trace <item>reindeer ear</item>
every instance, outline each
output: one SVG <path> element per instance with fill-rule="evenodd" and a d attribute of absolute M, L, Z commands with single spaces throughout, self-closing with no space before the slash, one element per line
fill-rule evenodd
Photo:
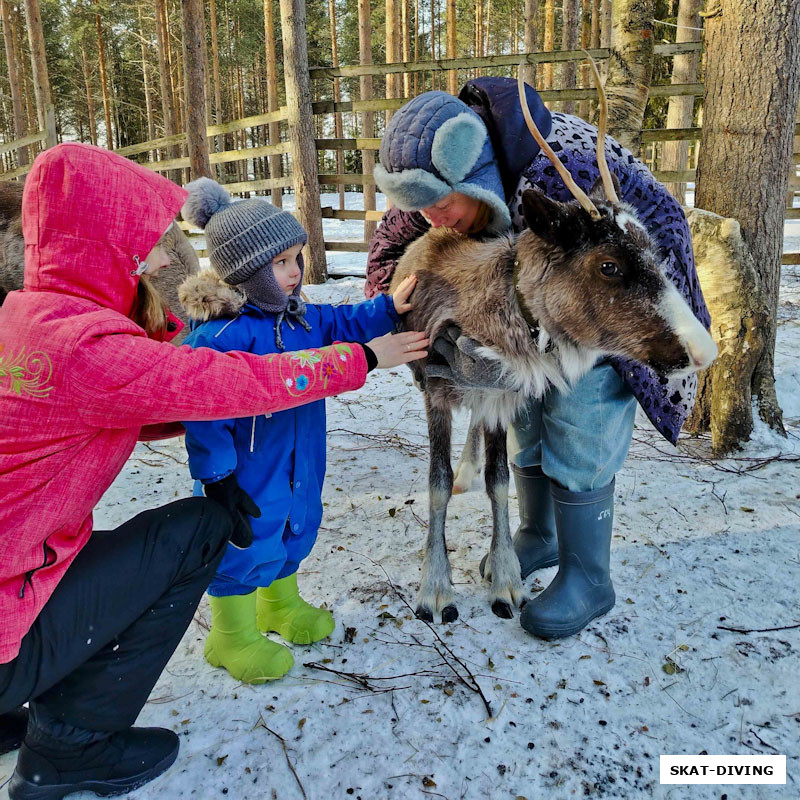
<path fill-rule="evenodd" d="M 601 177 L 598 177 L 595 181 L 589 193 L 589 198 L 595 202 L 606 202 L 608 201 Z M 618 178 L 613 172 L 610 172 L 612 181 L 617 197 L 621 197 L 622 192 Z"/>
<path fill-rule="evenodd" d="M 576 239 L 574 230 L 570 233 L 570 220 L 571 216 L 566 205 L 551 199 L 537 189 L 527 189 L 522 196 L 522 205 L 523 215 L 528 228 L 541 239 L 565 249 L 569 247 L 570 241 Z"/>

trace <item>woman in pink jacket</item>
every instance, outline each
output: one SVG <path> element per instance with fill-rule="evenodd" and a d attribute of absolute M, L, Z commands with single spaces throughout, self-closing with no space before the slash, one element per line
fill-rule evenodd
<path fill-rule="evenodd" d="M 155 272 L 168 261 L 157 243 L 182 206 L 187 192 L 157 174 L 108 151 L 82 144 L 62 144 L 38 156 L 25 183 L 22 218 L 26 246 L 24 290 L 9 294 L 0 311 L 0 730 L 11 738 L 23 703 L 30 701 L 27 729 L 9 790 L 10 798 L 60 798 L 74 791 L 122 794 L 162 773 L 177 757 L 178 737 L 169 730 L 131 727 L 182 636 L 231 536 L 247 545 L 248 512 L 258 513 L 246 494 L 215 500 L 191 497 L 138 515 L 112 532 L 93 531 L 91 511 L 122 468 L 138 439 L 180 432 L 173 420 L 208 420 L 256 415 L 285 409 L 362 386 L 369 366 L 391 366 L 420 357 L 426 342 L 420 333 L 380 338 L 365 346 L 354 344 L 268 356 L 171 346 L 148 320 L 160 318 L 142 306 L 149 294 L 140 287 L 140 275 Z"/>

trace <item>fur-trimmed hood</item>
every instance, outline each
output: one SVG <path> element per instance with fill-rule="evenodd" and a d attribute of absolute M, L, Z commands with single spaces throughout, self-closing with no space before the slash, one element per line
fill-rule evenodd
<path fill-rule="evenodd" d="M 190 277 L 182 283 L 178 290 L 178 297 L 189 318 L 196 321 L 203 322 L 213 319 L 236 316 L 248 301 L 245 294 L 236 288 L 224 283 L 213 269 L 207 268 Z"/>

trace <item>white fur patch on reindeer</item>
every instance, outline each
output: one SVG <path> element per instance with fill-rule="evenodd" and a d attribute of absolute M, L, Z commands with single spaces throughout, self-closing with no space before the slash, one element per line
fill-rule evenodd
<path fill-rule="evenodd" d="M 718 350 L 717 346 L 708 332 L 696 318 L 685 300 L 672 283 L 665 281 L 666 286 L 664 294 L 659 304 L 658 312 L 670 325 L 686 349 L 690 362 L 686 370 L 673 375 L 689 374 L 706 367 L 716 358 Z"/>
<path fill-rule="evenodd" d="M 631 234 L 637 229 L 647 234 L 647 229 L 634 214 L 626 211 L 621 211 L 614 216 L 614 218 L 616 223 L 621 230 L 627 234 Z"/>

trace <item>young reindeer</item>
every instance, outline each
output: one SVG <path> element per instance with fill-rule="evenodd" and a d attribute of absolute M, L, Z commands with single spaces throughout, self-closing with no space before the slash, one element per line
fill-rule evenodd
<path fill-rule="evenodd" d="M 519 561 L 513 549 L 508 516 L 507 427 L 530 396 L 539 397 L 552 387 L 564 393 L 603 356 L 617 355 L 643 362 L 663 373 L 685 374 L 705 368 L 716 356 L 716 345 L 674 286 L 663 276 L 652 239 L 632 208 L 617 198 L 618 184 L 608 168 L 604 154 L 606 115 L 605 98 L 596 68 L 592 65 L 601 103 L 597 155 L 600 177 L 587 197 L 537 130 L 526 104 L 522 79 L 517 80 L 523 113 L 532 134 L 577 200 L 564 203 L 553 201 L 537 190 L 525 191 L 522 200 L 526 231 L 479 241 L 445 228 L 433 229 L 408 247 L 394 273 L 391 290 L 408 274 L 417 274 L 418 282 L 405 324 L 411 329 L 424 330 L 432 340 L 452 324 L 483 345 L 479 354 L 500 364 L 505 389 L 469 389 L 439 377 L 424 377 L 426 361 L 410 364 L 423 385 L 430 440 L 429 524 L 416 614 L 431 622 L 436 614 L 446 623 L 458 618 L 445 543 L 445 514 L 452 491 L 451 442 L 452 410 L 463 405 L 473 413 L 469 446 L 474 447 L 482 427 L 485 447 L 485 481 L 492 508 L 493 533 L 484 576 L 491 581 L 492 610 L 498 617 L 511 618 L 523 595 Z"/>

